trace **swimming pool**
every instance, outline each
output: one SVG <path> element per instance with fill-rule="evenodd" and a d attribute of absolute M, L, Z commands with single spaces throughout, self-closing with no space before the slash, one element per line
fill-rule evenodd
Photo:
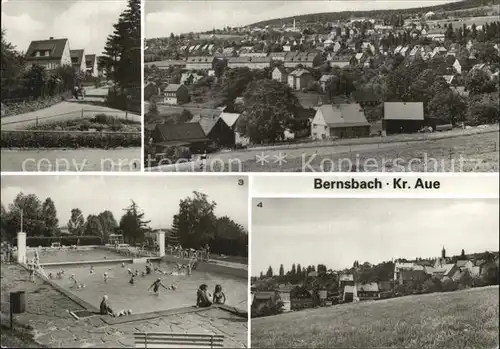
<path fill-rule="evenodd" d="M 52 249 L 46 248 L 48 249 L 38 249 L 39 256 L 41 264 L 47 263 L 68 262 L 76 262 L 80 261 L 85 262 L 85 261 L 121 259 L 128 258 L 115 251 L 102 248 L 71 249 L 67 248 L 60 249 L 56 248 Z M 34 249 L 27 250 L 27 259 L 30 260 L 34 257 Z"/>
<path fill-rule="evenodd" d="M 212 294 L 216 285 L 220 283 L 227 298 L 226 304 L 245 311 L 247 307 L 247 280 L 226 275 L 193 270 L 191 275 L 164 275 L 153 272 L 149 275 L 135 277 L 134 285 L 129 284 L 130 276 L 127 269 L 145 271 L 145 263 L 126 263 L 124 268 L 120 263 L 94 264 L 95 273 L 91 275 L 89 261 L 120 259 L 125 259 L 122 255 L 111 250 L 98 249 L 78 250 L 62 249 L 64 250 L 47 250 L 39 252 L 41 264 L 58 262 L 62 263 L 82 261 L 87 264 L 66 265 L 62 266 L 53 265 L 43 267 L 46 274 L 52 273 L 54 277 L 52 281 L 81 299 L 98 308 L 104 295 L 108 295 L 109 299 L 114 310 L 131 309 L 133 313 L 145 313 L 175 309 L 195 305 L 196 301 L 196 292 L 201 284 L 207 284 Z M 163 284 L 168 287 L 173 284 L 178 288 L 174 291 L 167 291 L 161 287 L 158 296 L 147 290 L 157 278 L 161 278 Z M 163 262 L 159 263 L 153 263 L 165 272 L 176 271 L 176 264 Z M 69 277 L 74 273 L 76 279 L 87 287 L 80 289 L 74 288 Z M 58 279 L 54 276 L 62 269 L 66 272 L 62 279 Z M 104 282 L 103 275 L 106 271 L 109 276 L 108 283 Z"/>

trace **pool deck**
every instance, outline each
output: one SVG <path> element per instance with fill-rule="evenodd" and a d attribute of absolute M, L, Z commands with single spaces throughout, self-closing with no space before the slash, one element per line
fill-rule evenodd
<path fill-rule="evenodd" d="M 60 261 L 56 262 L 40 263 L 40 266 L 44 267 L 59 266 L 68 266 L 89 265 L 108 264 L 113 263 L 111 264 L 122 263 L 131 263 L 137 259 L 145 259 L 145 257 L 139 257 L 137 258 L 128 258 L 106 259 L 100 260 L 78 261 Z M 148 260 L 155 261 L 160 260 L 160 257 L 147 257 Z"/>
<path fill-rule="evenodd" d="M 59 287 L 49 280 L 37 277 L 34 283 L 28 281 L 28 274 L 25 268 L 19 265 L 2 265 L 1 296 L 1 319 L 3 330 L 8 325 L 9 293 L 15 291 L 24 291 L 26 295 L 26 313 L 14 315 L 15 329 L 24 329 L 31 334 L 34 341 L 39 344 L 49 347 L 134 347 L 133 333 L 139 331 L 201 333 L 221 334 L 225 336 L 224 347 L 241 348 L 247 347 L 247 337 L 248 329 L 246 312 L 225 306 L 220 306 L 203 309 L 190 307 L 146 314 L 133 314 L 129 316 L 115 318 L 107 316 L 95 316 L 75 320 L 70 312 L 85 310 L 95 311 L 95 307 L 80 300 L 75 296 Z M 13 345 L 6 342 L 2 338 L 2 345 L 12 347 Z"/>

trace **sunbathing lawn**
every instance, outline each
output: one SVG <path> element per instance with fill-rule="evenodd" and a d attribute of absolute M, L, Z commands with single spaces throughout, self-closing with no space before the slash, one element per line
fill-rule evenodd
<path fill-rule="evenodd" d="M 251 346 L 259 348 L 281 348 L 285 347 L 320 348 L 394 348 L 489 349 L 498 348 L 499 340 L 498 330 L 499 324 L 499 312 L 498 308 L 499 290 L 498 286 L 493 286 L 446 293 L 438 293 L 426 295 L 418 295 L 378 301 L 346 304 L 337 306 L 289 313 L 276 316 L 252 319 L 251 334 Z"/>

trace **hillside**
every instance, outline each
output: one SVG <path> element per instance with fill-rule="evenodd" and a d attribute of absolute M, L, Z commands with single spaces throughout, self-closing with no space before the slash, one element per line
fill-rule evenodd
<path fill-rule="evenodd" d="M 307 348 L 365 348 L 370 347 L 389 348 L 438 348 L 445 349 L 468 348 L 496 348 L 499 342 L 498 337 L 499 316 L 498 311 L 499 286 L 492 286 L 453 292 L 410 296 L 392 299 L 348 304 L 332 307 L 306 310 L 274 316 L 252 319 L 251 335 L 252 347 L 265 348 L 298 347 Z"/>
<path fill-rule="evenodd" d="M 440 5 L 425 7 L 420 7 L 404 9 L 386 10 L 351 11 L 318 13 L 301 15 L 274 19 L 257 22 L 248 26 L 253 27 L 255 26 L 262 27 L 267 25 L 272 26 L 281 26 L 286 23 L 290 23 L 294 19 L 298 22 L 306 23 L 317 22 L 323 22 L 343 20 L 348 20 L 352 18 L 368 17 L 374 19 L 383 19 L 395 15 L 401 15 L 409 17 L 413 16 L 417 14 L 422 14 L 430 11 L 435 12 L 468 10 L 491 5 L 499 4 L 500 0 L 464 0 Z"/>

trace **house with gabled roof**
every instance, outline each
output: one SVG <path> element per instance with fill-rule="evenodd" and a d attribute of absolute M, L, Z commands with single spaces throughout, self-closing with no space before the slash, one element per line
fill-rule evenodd
<path fill-rule="evenodd" d="M 216 144 L 222 147 L 233 147 L 235 144 L 235 134 L 232 128 L 220 117 L 202 117 L 196 116 L 189 122 L 194 123 L 198 123 L 202 128 L 205 135 L 211 142 Z"/>
<path fill-rule="evenodd" d="M 98 71 L 97 56 L 94 54 L 88 54 L 84 56 L 86 57 L 85 58 L 87 73 L 88 74 L 94 77 L 97 77 L 98 75 Z"/>
<path fill-rule="evenodd" d="M 48 40 L 40 40 L 32 41 L 26 52 L 25 58 L 27 67 L 34 65 L 39 65 L 44 67 L 48 70 L 53 70 L 63 66 L 72 66 L 71 53 L 70 51 L 69 40 L 65 38 L 61 39 L 55 39 L 51 36 Z"/>
<path fill-rule="evenodd" d="M 79 49 L 75 50 L 70 50 L 70 54 L 73 68 L 78 72 L 86 72 L 86 62 L 84 58 L 84 50 L 82 49 Z"/>
<path fill-rule="evenodd" d="M 310 82 L 314 81 L 312 75 L 308 70 L 300 68 L 295 70 L 291 73 L 288 76 L 288 85 L 294 90 L 301 90 L 307 87 Z"/>
<path fill-rule="evenodd" d="M 154 129 L 152 132 L 152 141 L 154 145 L 160 153 L 164 148 L 180 146 L 185 146 L 196 151 L 201 151 L 205 149 L 209 141 L 209 140 L 205 135 L 200 123 L 182 123 L 178 124 L 156 124 Z"/>
<path fill-rule="evenodd" d="M 423 126 L 424 118 L 424 108 L 422 102 L 384 102 L 384 111 L 383 128 L 387 134 L 402 133 L 410 133 L 417 132 Z"/>
<path fill-rule="evenodd" d="M 286 71 L 283 67 L 279 66 L 278 66 L 274 68 L 272 72 L 272 80 L 275 80 L 284 83 L 286 83 L 288 79 L 288 75 Z"/>
<path fill-rule="evenodd" d="M 328 104 L 320 106 L 317 110 L 311 124 L 311 135 L 313 139 L 320 140 L 330 138 L 342 138 L 365 137 L 369 136 L 370 130 L 370 125 L 366 118 L 362 108 L 359 104 L 355 103 L 353 104 Z"/>
<path fill-rule="evenodd" d="M 185 85 L 181 84 L 170 84 L 163 90 L 164 100 L 164 104 L 176 105 L 189 102 L 189 90 Z"/>

